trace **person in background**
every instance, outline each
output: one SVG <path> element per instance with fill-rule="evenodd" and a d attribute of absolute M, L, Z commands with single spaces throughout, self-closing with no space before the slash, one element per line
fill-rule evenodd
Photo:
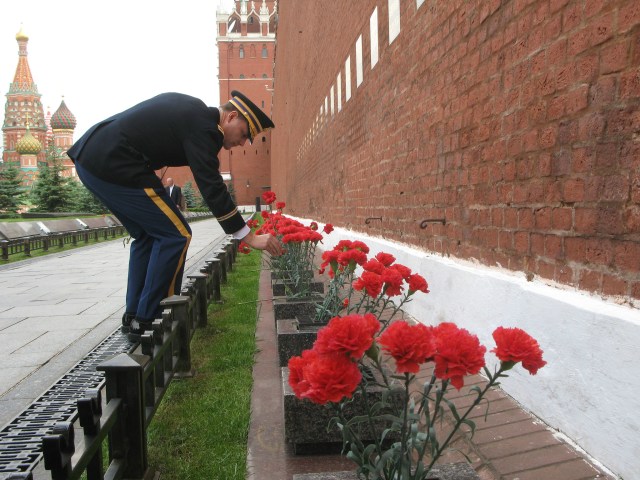
<path fill-rule="evenodd" d="M 241 92 L 232 91 L 230 101 L 219 107 L 209 107 L 200 99 L 180 93 L 164 93 L 144 101 L 93 126 L 67 151 L 74 162 L 79 179 L 116 215 L 133 239 L 131 243 L 125 309 L 122 321 L 122 330 L 127 333 L 131 341 L 139 340 L 141 334 L 150 329 L 154 319 L 161 317 L 161 299 L 180 292 L 186 256 L 192 233 L 190 227 L 154 172 L 165 167 L 189 166 L 203 198 L 225 232 L 243 241 L 254 249 L 264 250 L 273 255 L 282 254 L 282 245 L 276 237 L 268 234 L 257 235 L 248 227 L 233 201 L 221 176 L 217 155 L 220 150 L 242 145 L 274 125 L 270 118 Z"/>
<path fill-rule="evenodd" d="M 180 187 L 174 184 L 173 178 L 169 177 L 166 180 L 166 185 L 165 189 L 167 193 L 171 199 L 178 207 L 181 212 L 184 212 L 185 208 L 184 207 L 184 198 Z"/>

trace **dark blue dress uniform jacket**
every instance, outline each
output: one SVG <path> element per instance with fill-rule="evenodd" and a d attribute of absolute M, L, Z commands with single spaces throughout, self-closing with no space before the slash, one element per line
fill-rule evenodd
<path fill-rule="evenodd" d="M 209 107 L 199 99 L 179 93 L 164 93 L 136 105 L 93 126 L 67 152 L 72 161 L 79 163 L 92 174 L 104 181 L 131 188 L 152 188 L 165 190 L 154 171 L 169 166 L 189 166 L 203 198 L 227 235 L 241 229 L 245 223 L 229 194 L 220 173 L 217 155 L 223 145 L 223 132 L 219 127 L 220 113 L 217 108 Z"/>

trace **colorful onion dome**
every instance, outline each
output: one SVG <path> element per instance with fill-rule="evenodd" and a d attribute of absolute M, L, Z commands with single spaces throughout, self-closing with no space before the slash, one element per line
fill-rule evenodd
<path fill-rule="evenodd" d="M 68 108 L 65 103 L 64 98 L 59 107 L 54 113 L 51 118 L 51 128 L 55 130 L 63 129 L 72 130 L 76 128 L 77 122 L 75 117 Z"/>
<path fill-rule="evenodd" d="M 32 135 L 28 126 L 25 135 L 17 142 L 16 147 L 16 151 L 21 155 L 36 155 L 42 151 L 42 146 L 39 140 Z"/>

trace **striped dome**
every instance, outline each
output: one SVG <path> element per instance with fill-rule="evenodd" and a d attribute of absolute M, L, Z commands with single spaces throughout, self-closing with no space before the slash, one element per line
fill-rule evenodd
<path fill-rule="evenodd" d="M 50 124 L 52 129 L 56 130 L 63 129 L 71 130 L 75 129 L 77 123 L 75 117 L 68 108 L 65 103 L 63 99 L 60 105 L 54 114 L 52 115 Z"/>
<path fill-rule="evenodd" d="M 29 154 L 36 155 L 42 151 L 42 146 L 39 140 L 32 135 L 28 126 L 25 135 L 17 142 L 16 147 L 16 151 L 21 155 Z"/>

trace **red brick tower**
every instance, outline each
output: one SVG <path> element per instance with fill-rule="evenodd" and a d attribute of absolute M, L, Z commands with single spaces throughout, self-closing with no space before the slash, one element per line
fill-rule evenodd
<path fill-rule="evenodd" d="M 27 58 L 27 49 L 28 37 L 21 28 L 15 39 L 19 46 L 19 58 L 14 79 L 6 96 L 5 113 L 4 123 L 2 128 L 4 140 L 3 162 L 20 166 L 20 155 L 16 148 L 21 138 L 27 134 L 27 127 L 30 126 L 30 133 L 44 148 L 47 144 L 47 127 L 45 123 L 44 113 L 37 87 L 33 80 Z M 36 155 L 37 162 L 46 162 L 46 155 L 43 148 Z M 33 173 L 31 166 L 25 173 Z"/>
<path fill-rule="evenodd" d="M 219 60 L 220 104 L 227 103 L 232 90 L 239 90 L 247 96 L 268 115 L 271 116 L 273 81 L 273 70 L 275 43 L 275 29 L 277 2 L 270 0 L 255 1 L 235 0 L 232 13 L 217 11 L 217 39 Z M 271 133 L 267 131 L 254 138 L 253 144 L 247 143 L 230 151 L 222 150 L 219 155 L 221 170 L 232 186 L 238 205 L 254 205 L 256 198 L 271 184 L 270 171 Z"/>

